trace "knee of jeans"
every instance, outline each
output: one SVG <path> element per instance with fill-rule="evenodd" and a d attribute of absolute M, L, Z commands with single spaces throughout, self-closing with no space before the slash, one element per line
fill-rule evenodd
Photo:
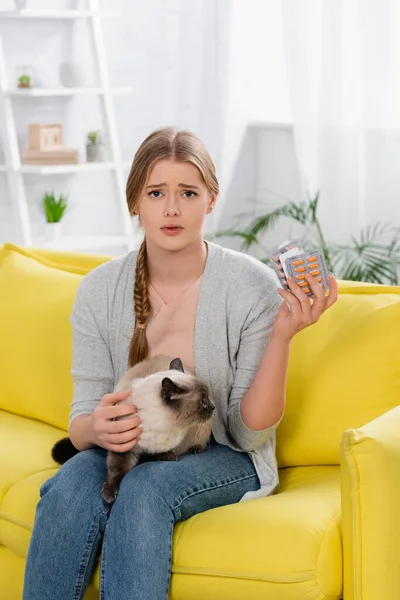
<path fill-rule="evenodd" d="M 124 477 L 121 483 L 118 497 L 120 498 L 125 496 L 127 501 L 135 502 L 136 504 L 153 502 L 158 503 L 160 500 L 169 505 L 171 502 L 171 494 L 174 489 L 173 483 L 165 472 L 165 465 L 167 464 L 162 462 L 158 463 L 155 462 L 151 463 L 145 463 L 131 469 Z"/>

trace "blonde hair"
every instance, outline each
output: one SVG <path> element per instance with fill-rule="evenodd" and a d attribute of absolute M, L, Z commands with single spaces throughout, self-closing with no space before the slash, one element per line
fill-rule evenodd
<path fill-rule="evenodd" d="M 210 194 L 219 195 L 219 185 L 216 177 L 214 164 L 206 148 L 201 140 L 191 132 L 170 127 L 163 127 L 152 132 L 140 145 L 134 157 L 127 183 L 126 190 L 127 204 L 131 215 L 137 214 L 140 202 L 149 178 L 152 167 L 159 160 L 172 160 L 191 163 L 198 168 Z M 149 281 L 149 273 L 147 261 L 146 238 L 144 238 L 137 255 L 134 289 L 134 295 L 135 327 L 129 350 L 128 367 L 133 366 L 147 357 L 149 350 L 146 333 L 146 327 L 151 314 L 151 308 L 148 291 Z"/>

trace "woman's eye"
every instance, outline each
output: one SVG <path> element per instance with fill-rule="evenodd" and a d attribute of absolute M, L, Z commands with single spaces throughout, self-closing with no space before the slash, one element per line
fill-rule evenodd
<path fill-rule="evenodd" d="M 162 195 L 161 191 L 154 190 L 150 192 L 149 191 L 149 195 L 154 198 L 158 198 Z M 185 191 L 184 194 L 188 198 L 192 198 L 193 196 L 197 196 L 197 193 L 187 190 L 189 191 Z M 189 194 L 189 196 L 186 195 Z"/>

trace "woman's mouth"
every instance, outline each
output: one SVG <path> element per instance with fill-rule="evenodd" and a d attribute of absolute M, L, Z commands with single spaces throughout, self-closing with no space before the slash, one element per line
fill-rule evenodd
<path fill-rule="evenodd" d="M 183 228 L 179 226 L 165 226 L 167 227 L 162 227 L 161 230 L 163 232 L 167 235 L 176 235 L 183 230 Z"/>

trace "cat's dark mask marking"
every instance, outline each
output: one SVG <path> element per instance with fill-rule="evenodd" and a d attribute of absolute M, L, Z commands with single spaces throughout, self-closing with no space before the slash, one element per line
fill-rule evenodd
<path fill-rule="evenodd" d="M 185 373 L 184 368 L 182 362 L 180 358 L 174 358 L 171 362 L 169 366 L 170 371 L 172 369 L 180 371 L 183 373 Z"/>
<path fill-rule="evenodd" d="M 185 371 L 181 359 L 159 355 L 150 359 L 146 359 L 132 367 L 125 373 L 116 386 L 115 391 L 130 390 L 135 379 L 144 379 L 162 371 L 162 376 L 145 382 L 142 392 L 139 384 L 137 400 L 141 400 L 141 409 L 146 406 L 148 393 L 154 404 L 148 415 L 144 409 L 142 414 L 151 437 L 142 443 L 140 438 L 135 448 L 124 453 L 108 451 L 107 458 L 107 473 L 101 494 L 103 499 L 110 505 L 115 500 L 122 479 L 128 471 L 136 466 L 143 456 L 150 455 L 153 460 L 174 460 L 189 452 L 203 451 L 207 448 L 212 426 L 211 417 L 215 407 L 210 398 L 209 390 L 206 382 Z M 68 437 L 55 445 L 54 460 L 62 464 L 78 452 Z M 165 425 L 160 437 L 158 428 L 152 432 L 152 414 L 163 410 L 164 403 Z M 156 421 L 159 425 L 160 418 L 155 414 Z M 171 373 L 164 373 L 170 369 Z M 69 444 L 66 448 L 64 442 Z"/>
<path fill-rule="evenodd" d="M 176 403 L 179 399 L 175 396 L 182 396 L 187 390 L 179 386 L 173 381 L 170 378 L 166 377 L 162 379 L 161 388 L 162 386 L 161 394 L 163 402 L 168 405 L 172 405 Z"/>

